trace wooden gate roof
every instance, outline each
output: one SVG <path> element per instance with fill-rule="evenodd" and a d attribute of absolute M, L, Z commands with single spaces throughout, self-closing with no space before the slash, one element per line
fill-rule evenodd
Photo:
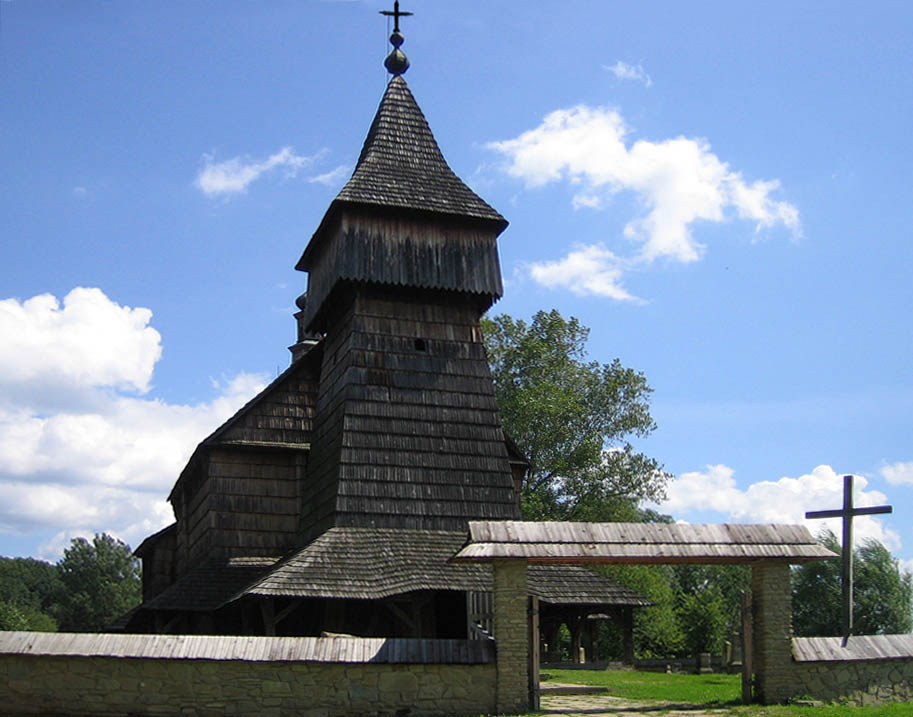
<path fill-rule="evenodd" d="M 453 562 L 488 562 L 498 559 L 524 559 L 531 563 L 621 564 L 722 563 L 749 563 L 761 560 L 774 560 L 793 564 L 834 557 L 833 553 L 817 543 L 805 526 L 777 524 L 736 524 L 702 525 L 650 523 L 593 523 L 494 521 L 472 521 L 469 525 L 469 540 L 454 558 Z"/>

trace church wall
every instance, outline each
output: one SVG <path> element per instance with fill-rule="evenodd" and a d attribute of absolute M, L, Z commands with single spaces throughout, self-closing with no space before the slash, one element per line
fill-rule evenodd
<path fill-rule="evenodd" d="M 169 529 L 168 531 L 160 535 L 148 553 L 143 555 L 142 562 L 142 580 L 143 600 L 147 601 L 169 586 L 174 581 L 176 538 L 176 529 Z"/>
<path fill-rule="evenodd" d="M 353 316 L 351 295 L 342 295 L 336 305 L 331 328 L 324 339 L 320 384 L 317 399 L 317 414 L 321 417 L 314 430 L 307 474 L 300 485 L 301 495 L 301 540 L 305 543 L 333 525 L 333 518 L 344 414 L 344 396 L 345 376 L 350 363 L 351 336 L 349 328 Z"/>
<path fill-rule="evenodd" d="M 175 556 L 175 572 L 177 578 L 194 564 L 205 559 L 244 556 L 278 556 L 294 546 L 297 533 L 299 509 L 299 474 L 306 459 L 306 451 L 213 447 L 207 451 L 207 459 L 197 462 L 201 477 L 193 482 L 194 492 L 190 495 L 183 494 L 176 503 L 178 523 Z"/>
<path fill-rule="evenodd" d="M 298 522 L 298 481 L 297 470 L 298 456 L 293 452 L 220 448 L 211 450 L 209 465 L 209 486 L 208 509 L 210 513 L 208 554 L 228 557 L 243 556 L 278 556 L 294 546 Z"/>
<path fill-rule="evenodd" d="M 315 430 L 308 477 L 302 492 L 302 524 L 311 527 L 311 537 L 334 525 L 461 530 L 469 518 L 518 518 L 511 473 L 479 323 L 479 308 L 466 293 L 427 293 L 414 298 L 408 291 L 379 287 L 351 286 L 348 292 L 346 309 L 337 303 L 338 316 L 328 326 L 317 412 L 326 418 Z"/>

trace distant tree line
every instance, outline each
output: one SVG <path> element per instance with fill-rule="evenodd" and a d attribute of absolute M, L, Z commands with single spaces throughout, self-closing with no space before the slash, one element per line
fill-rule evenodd
<path fill-rule="evenodd" d="M 97 632 L 141 602 L 141 580 L 140 565 L 128 545 L 104 533 L 95 535 L 91 542 L 83 538 L 73 539 L 60 561 L 54 564 L 31 558 L 0 558 L 0 630 Z"/>

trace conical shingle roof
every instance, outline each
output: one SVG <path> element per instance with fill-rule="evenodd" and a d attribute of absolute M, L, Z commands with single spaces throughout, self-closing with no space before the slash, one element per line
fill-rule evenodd
<path fill-rule="evenodd" d="M 353 175 L 337 196 L 337 201 L 354 202 L 428 211 L 493 220 L 506 225 L 506 220 L 459 179 L 447 164 L 424 116 L 403 78 L 397 75 L 389 83 L 369 131 Z"/>

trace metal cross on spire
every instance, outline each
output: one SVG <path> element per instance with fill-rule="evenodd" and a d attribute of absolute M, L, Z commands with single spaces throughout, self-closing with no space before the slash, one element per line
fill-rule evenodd
<path fill-rule="evenodd" d="M 413 15 L 413 12 L 399 11 L 399 0 L 394 0 L 394 11 L 379 11 L 381 15 L 394 18 L 394 28 L 389 40 L 394 48 L 386 58 L 384 64 L 389 73 L 395 76 L 402 75 L 409 67 L 409 61 L 405 54 L 399 49 L 405 39 L 399 29 L 399 18 Z"/>
<path fill-rule="evenodd" d="M 842 538 L 842 573 L 841 577 L 842 593 L 842 619 L 843 641 L 845 645 L 853 629 L 853 537 L 852 522 L 854 517 L 861 515 L 886 514 L 893 511 L 892 506 L 878 506 L 863 508 L 854 508 L 853 495 L 854 476 L 846 475 L 844 479 L 843 509 L 806 512 L 805 517 L 809 519 L 818 519 L 840 517 L 843 523 Z"/>
<path fill-rule="evenodd" d="M 382 15 L 394 18 L 394 33 L 399 33 L 399 18 L 401 17 L 413 15 L 413 12 L 399 11 L 399 0 L 395 0 L 394 5 L 394 11 L 379 11 Z"/>

